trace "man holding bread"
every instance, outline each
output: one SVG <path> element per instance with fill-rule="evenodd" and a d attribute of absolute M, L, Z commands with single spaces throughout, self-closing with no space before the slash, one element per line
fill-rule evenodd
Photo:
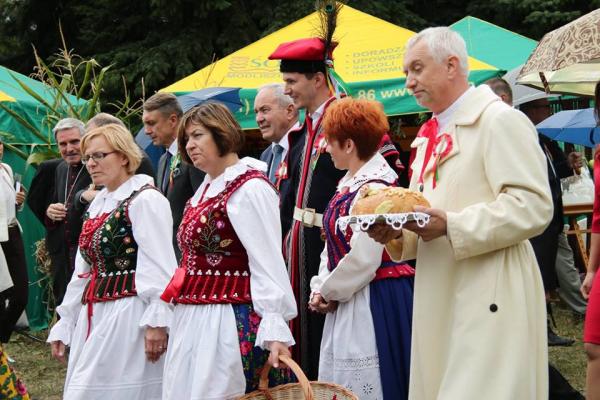
<path fill-rule="evenodd" d="M 415 400 L 478 399 L 548 399 L 548 380 L 544 289 L 533 251 L 527 239 L 542 232 L 552 218 L 552 205 L 544 156 L 538 144 L 535 128 L 524 115 L 505 104 L 485 85 L 475 88 L 468 84 L 468 58 L 464 41 L 458 34 L 445 27 L 425 29 L 408 42 L 404 60 L 406 87 L 412 91 L 418 103 L 433 112 L 433 118 L 424 125 L 412 145 L 416 150 L 410 189 L 422 192 L 432 207 L 415 206 L 414 210 L 430 214 L 430 222 L 422 228 L 410 222 L 399 232 L 386 225 L 377 225 L 369 232 L 373 238 L 384 243 L 396 259 L 417 259 L 415 289 L 409 398 Z"/>

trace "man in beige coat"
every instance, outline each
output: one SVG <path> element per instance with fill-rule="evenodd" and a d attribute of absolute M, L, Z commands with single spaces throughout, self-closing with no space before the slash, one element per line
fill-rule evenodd
<path fill-rule="evenodd" d="M 403 244 L 402 259 L 417 258 L 409 398 L 413 400 L 548 400 L 548 373 L 544 292 L 534 253 L 527 239 L 542 232 L 552 218 L 552 206 L 544 157 L 540 149 L 534 127 L 524 115 L 505 104 L 485 85 L 475 88 L 469 86 L 466 46 L 462 38 L 446 27 L 425 29 L 410 40 L 404 58 L 406 84 L 420 104 L 433 112 L 437 126 L 429 122 L 412 144 L 416 151 L 410 188 L 422 191 L 432 208 L 419 208 L 431 216 L 429 224 L 423 228 L 407 223 L 403 234 L 382 226 L 374 228 L 370 234 L 382 243 L 394 238 Z M 389 243 L 388 251 L 398 250 Z"/>

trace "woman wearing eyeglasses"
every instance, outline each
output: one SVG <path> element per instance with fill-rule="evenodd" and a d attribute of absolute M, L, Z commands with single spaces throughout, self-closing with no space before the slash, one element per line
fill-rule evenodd
<path fill-rule="evenodd" d="M 168 201 L 152 184 L 152 177 L 145 175 L 133 175 L 141 160 L 140 151 L 128 130 L 114 123 L 93 130 L 86 134 L 81 141 L 82 159 L 95 185 L 104 186 L 89 206 L 84 222 L 80 238 L 75 270 L 62 303 L 57 309 L 61 318 L 51 330 L 48 340 L 51 344 L 53 357 L 65 362 L 65 346 L 71 347 L 63 397 L 67 399 L 141 399 L 161 399 L 162 385 L 163 355 L 167 345 L 167 332 L 172 316 L 172 310 L 159 297 L 177 265 L 171 242 L 172 219 Z"/>

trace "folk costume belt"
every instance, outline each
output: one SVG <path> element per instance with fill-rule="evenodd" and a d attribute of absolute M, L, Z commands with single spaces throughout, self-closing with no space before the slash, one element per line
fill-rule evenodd
<path fill-rule="evenodd" d="M 295 206 L 293 215 L 293 219 L 302 223 L 306 227 L 319 227 L 319 228 L 323 226 L 323 214 L 317 213 L 315 209 L 310 208 L 302 209 Z"/>

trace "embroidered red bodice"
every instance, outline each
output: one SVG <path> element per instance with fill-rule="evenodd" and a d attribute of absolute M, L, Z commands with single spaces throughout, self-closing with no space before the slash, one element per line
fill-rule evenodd
<path fill-rule="evenodd" d="M 193 206 L 188 202 L 177 236 L 182 255 L 178 273 L 165 292 L 171 293 L 174 302 L 185 304 L 235 303 L 251 303 L 250 282 L 250 273 L 247 253 L 230 222 L 227 211 L 227 202 L 234 192 L 250 179 L 258 178 L 270 183 L 262 172 L 251 169 L 227 184 L 224 190 L 215 197 L 204 200 Z"/>

